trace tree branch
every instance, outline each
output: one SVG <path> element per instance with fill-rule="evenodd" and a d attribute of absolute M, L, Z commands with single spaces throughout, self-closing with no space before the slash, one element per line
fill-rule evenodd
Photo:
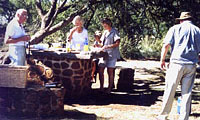
<path fill-rule="evenodd" d="M 41 0 L 36 0 L 36 8 L 37 12 L 39 15 L 42 20 L 44 16 L 44 14 L 41 4 Z"/>
<path fill-rule="evenodd" d="M 57 16 L 60 12 L 60 9 L 62 9 L 66 3 L 67 1 L 68 0 L 64 0 L 61 5 L 59 8 L 58 6 L 58 8 L 55 12 L 52 18 L 51 19 L 50 23 L 49 24 L 46 28 L 46 30 L 48 30 L 54 22 L 55 21 Z M 71 6 L 67 6 L 67 10 L 69 7 Z"/>
<path fill-rule="evenodd" d="M 68 0 L 64 0 L 58 9 L 63 8 L 67 1 Z"/>
<path fill-rule="evenodd" d="M 79 11 L 76 11 L 73 13 L 66 19 L 60 22 L 49 29 L 50 34 L 51 33 L 55 33 L 54 32 L 60 29 L 64 26 L 68 24 L 72 21 L 75 16 L 83 14 L 83 13 L 87 12 L 88 7 L 87 9 L 86 5 L 84 8 Z"/>
<path fill-rule="evenodd" d="M 75 7 L 76 5 L 77 4 L 67 5 L 69 6 L 64 6 L 64 2 L 66 2 L 65 0 L 60 7 L 56 10 L 57 0 L 52 0 L 52 6 L 47 14 L 43 17 L 41 26 L 40 30 L 31 37 L 31 44 L 36 44 L 41 42 L 46 36 L 50 35 L 55 32 L 59 30 L 63 27 L 67 25 L 73 20 L 76 15 L 80 15 L 88 11 L 88 9 L 90 9 L 92 8 L 87 6 L 89 5 L 90 6 L 97 4 L 100 4 L 104 2 L 110 2 L 107 0 L 102 0 L 96 1 L 98 0 L 93 0 L 89 1 L 89 4 L 85 5 L 83 8 L 76 11 L 75 11 L 68 16 L 70 17 L 68 17 L 62 21 L 57 24 L 53 26 L 52 25 L 57 17 L 58 14 L 61 13 L 71 7 Z"/>
<path fill-rule="evenodd" d="M 56 19 L 56 18 L 58 14 L 58 10 L 55 11 L 57 12 L 55 12 L 53 17 L 52 17 L 50 22 L 48 26 L 47 25 L 46 30 L 50 30 L 49 29 Z"/>
<path fill-rule="evenodd" d="M 57 0 L 52 0 L 52 5 L 50 9 L 46 15 L 45 16 L 45 20 L 44 18 L 45 25 L 42 27 L 45 27 L 46 29 L 47 25 L 48 27 L 51 22 L 53 16 L 55 16 L 56 10 Z M 57 15 L 56 14 L 56 16 L 57 16 Z"/>
<path fill-rule="evenodd" d="M 54 15 L 56 9 L 57 1 L 58 0 L 52 0 L 52 5 L 48 12 L 45 16 L 46 16 L 50 17 Z"/>
<path fill-rule="evenodd" d="M 94 11 L 90 5 L 91 12 L 92 10 L 92 15 L 91 15 L 89 20 L 88 21 L 86 25 L 86 29 L 87 29 L 95 13 L 96 9 Z"/>
<path fill-rule="evenodd" d="M 71 7 L 75 7 L 77 5 L 73 4 L 71 5 L 60 7 L 58 13 L 61 13 L 65 11 Z"/>

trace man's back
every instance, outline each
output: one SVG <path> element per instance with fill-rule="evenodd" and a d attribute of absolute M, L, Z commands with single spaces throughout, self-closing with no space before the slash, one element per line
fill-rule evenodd
<path fill-rule="evenodd" d="M 170 60 L 171 62 L 187 64 L 194 64 L 198 62 L 198 55 L 200 51 L 200 29 L 194 25 L 193 25 L 191 21 L 184 21 L 184 22 L 178 25 L 176 25 L 170 29 L 172 31 L 173 35 L 171 43 L 172 51 L 171 60 Z"/>

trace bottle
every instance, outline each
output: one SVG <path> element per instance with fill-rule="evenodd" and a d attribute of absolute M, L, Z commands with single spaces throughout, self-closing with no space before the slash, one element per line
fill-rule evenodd
<path fill-rule="evenodd" d="M 63 41 L 59 40 L 57 48 L 62 48 L 62 42 Z"/>
<path fill-rule="evenodd" d="M 178 97 L 177 104 L 177 113 L 180 114 L 181 104 L 181 97 Z"/>
<path fill-rule="evenodd" d="M 88 51 L 88 40 L 89 39 L 85 38 L 84 47 L 84 51 Z"/>
<path fill-rule="evenodd" d="M 71 52 L 71 46 L 70 42 L 67 42 L 66 45 L 66 52 Z"/>

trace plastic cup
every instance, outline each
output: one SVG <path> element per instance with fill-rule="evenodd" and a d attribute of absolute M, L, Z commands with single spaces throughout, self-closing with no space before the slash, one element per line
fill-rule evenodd
<path fill-rule="evenodd" d="M 76 44 L 76 50 L 80 51 L 80 44 Z"/>
<path fill-rule="evenodd" d="M 84 45 L 84 51 L 88 51 L 89 49 L 88 50 L 88 45 Z"/>

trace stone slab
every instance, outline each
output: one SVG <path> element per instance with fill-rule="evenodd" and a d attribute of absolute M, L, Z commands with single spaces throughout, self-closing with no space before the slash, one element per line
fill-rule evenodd
<path fill-rule="evenodd" d="M 90 51 L 86 52 L 82 51 L 84 52 L 79 52 L 75 51 L 69 52 L 60 51 L 40 50 L 31 49 L 31 55 L 34 56 L 45 56 L 61 58 L 76 59 L 90 59 L 104 57 L 109 55 L 105 52 L 94 52 Z"/>
<path fill-rule="evenodd" d="M 27 75 L 27 66 L 21 66 L 5 65 L 0 65 L 0 87 L 7 87 L 20 88 L 24 88 L 26 87 Z"/>
<path fill-rule="evenodd" d="M 31 54 L 34 56 L 45 56 L 49 57 L 47 56 L 52 57 L 53 56 L 54 57 L 61 58 L 76 59 L 91 59 L 91 55 L 87 54 L 83 54 L 70 52 L 70 53 L 59 51 L 55 51 L 41 50 L 31 50 Z"/>

